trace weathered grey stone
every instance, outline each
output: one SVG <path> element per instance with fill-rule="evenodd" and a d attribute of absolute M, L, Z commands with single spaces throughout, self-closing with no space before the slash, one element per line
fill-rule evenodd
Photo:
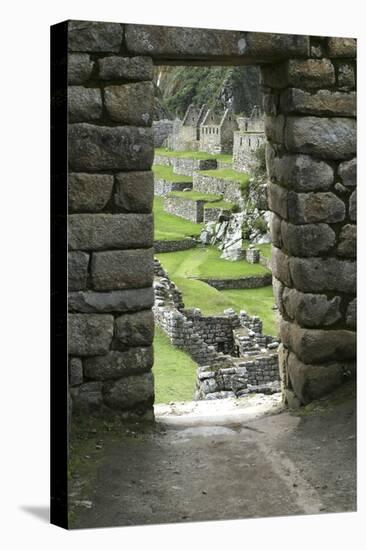
<path fill-rule="evenodd" d="M 337 254 L 344 257 L 355 258 L 357 251 L 357 226 L 346 224 L 342 229 L 340 233 L 339 238 L 337 249 Z"/>
<path fill-rule="evenodd" d="M 86 88 L 82 86 L 69 86 L 68 91 L 68 114 L 70 122 L 96 121 L 101 119 L 102 114 L 102 98 L 100 89 L 96 88 Z"/>
<path fill-rule="evenodd" d="M 90 54 L 80 53 L 71 54 L 68 55 L 68 85 L 78 85 L 83 84 L 90 78 L 94 63 L 90 60 Z"/>
<path fill-rule="evenodd" d="M 99 74 L 99 78 L 102 80 L 117 80 L 121 79 L 131 81 L 145 81 L 152 80 L 154 75 L 154 68 L 152 59 L 149 57 L 137 56 L 139 57 L 124 57 L 110 56 L 98 60 Z"/>
<path fill-rule="evenodd" d="M 72 291 L 75 290 L 82 290 L 86 288 L 87 280 L 87 276 L 89 260 L 89 254 L 79 251 L 74 252 L 68 252 L 68 289 Z"/>
<path fill-rule="evenodd" d="M 343 221 L 345 217 L 345 204 L 341 199 L 331 192 L 317 193 L 297 193 L 290 191 L 288 194 L 288 220 L 296 224 L 320 222 L 333 223 Z"/>
<path fill-rule="evenodd" d="M 301 362 L 294 353 L 289 353 L 288 368 L 290 380 L 295 393 L 304 406 L 312 401 L 319 398 L 334 390 L 352 376 L 354 372 L 354 363 L 342 362 L 333 363 L 323 366 L 314 366 Z"/>
<path fill-rule="evenodd" d="M 84 412 L 92 412 L 99 411 L 101 407 L 103 402 L 102 393 L 102 382 L 88 382 L 83 384 L 77 388 L 72 388 L 72 391 L 77 391 L 74 394 L 74 402 L 76 410 Z"/>
<path fill-rule="evenodd" d="M 282 244 L 281 225 L 281 218 L 272 212 L 271 215 L 270 221 L 270 225 L 271 237 L 273 245 L 277 247 L 277 248 L 281 248 L 283 243 Z"/>
<path fill-rule="evenodd" d="M 338 169 L 338 173 L 340 177 L 343 184 L 348 187 L 352 187 L 356 186 L 357 182 L 357 159 L 356 157 L 351 160 L 343 162 L 339 165 Z"/>
<path fill-rule="evenodd" d="M 356 114 L 356 92 L 342 92 L 326 90 L 320 90 L 315 93 L 311 93 L 297 88 L 290 88 L 281 93 L 281 98 L 280 102 L 282 112 L 287 113 L 310 114 L 318 115 L 341 116 L 349 116 L 354 117 Z"/>
<path fill-rule="evenodd" d="M 104 174 L 70 173 L 68 177 L 68 204 L 70 212 L 97 212 L 103 209 L 107 204 L 111 197 L 113 186 L 113 176 Z"/>
<path fill-rule="evenodd" d="M 68 26 L 68 42 L 69 50 L 80 52 L 117 52 L 121 49 L 123 29 L 121 24 L 117 23 L 92 22 L 88 21 L 69 21 Z"/>
<path fill-rule="evenodd" d="M 355 189 L 351 195 L 349 201 L 349 216 L 352 221 L 356 221 L 357 219 L 357 193 Z"/>
<path fill-rule="evenodd" d="M 128 212 L 133 212 L 150 213 L 152 209 L 154 194 L 154 177 L 152 171 L 147 171 L 145 172 L 130 172 L 120 173 L 115 176 L 116 182 L 114 201 L 116 206 L 119 211 Z"/>
<path fill-rule="evenodd" d="M 152 215 L 148 214 L 71 214 L 68 219 L 68 240 L 70 249 L 85 250 L 121 249 L 149 247 L 153 245 L 153 220 Z"/>
<path fill-rule="evenodd" d="M 154 101 L 154 87 L 152 82 L 139 82 L 127 84 L 108 86 L 104 88 L 104 99 L 106 110 L 111 120 L 134 126 L 151 126 L 153 117 Z"/>
<path fill-rule="evenodd" d="M 338 88 L 345 90 L 351 90 L 355 88 L 356 82 L 355 70 L 352 64 L 345 63 L 338 66 L 337 75 Z"/>
<path fill-rule="evenodd" d="M 355 297 L 355 299 L 351 301 L 348 305 L 346 315 L 346 324 L 348 328 L 352 329 L 356 329 L 357 323 L 357 300 Z"/>
<path fill-rule="evenodd" d="M 305 292 L 316 292 L 336 291 L 350 293 L 355 293 L 356 289 L 356 263 L 351 261 L 339 260 L 335 258 L 301 258 L 293 257 L 289 259 L 291 277 L 294 285 L 296 288 Z"/>
<path fill-rule="evenodd" d="M 109 350 L 113 335 L 113 316 L 101 314 L 69 314 L 68 321 L 68 350 L 69 354 L 80 356 L 97 355 L 101 355 L 106 354 Z"/>
<path fill-rule="evenodd" d="M 295 191 L 302 191 L 306 192 L 315 190 L 324 191 L 328 190 L 332 186 L 334 179 L 333 168 L 325 162 L 314 158 L 308 155 L 285 155 L 281 157 L 276 156 L 273 150 L 270 152 L 271 146 L 267 142 L 266 151 L 267 168 L 271 181 L 292 189 Z"/>
<path fill-rule="evenodd" d="M 152 310 L 146 310 L 134 313 L 127 313 L 115 319 L 115 331 L 113 345 L 115 349 L 125 349 L 126 346 L 148 346 L 152 344 L 154 335 L 154 318 Z"/>
<path fill-rule="evenodd" d="M 282 220 L 281 227 L 282 240 L 285 248 L 290 255 L 305 257 L 312 256 L 316 256 L 330 251 L 335 244 L 336 239 L 335 232 L 327 224 L 321 223 L 317 224 L 297 225 L 289 224 Z"/>
<path fill-rule="evenodd" d="M 93 288 L 97 290 L 111 290 L 146 287 L 151 287 L 153 280 L 153 248 L 146 250 L 123 250 L 93 253 L 91 268 Z"/>
<path fill-rule="evenodd" d="M 79 358 L 74 357 L 69 359 L 69 382 L 70 386 L 74 386 L 79 385 L 83 382 L 83 371 L 82 360 Z"/>
<path fill-rule="evenodd" d="M 106 355 L 87 358 L 84 361 L 85 376 L 95 380 L 105 380 L 116 379 L 133 374 L 141 373 L 150 370 L 153 364 L 153 349 L 150 345 L 149 347 L 140 347 L 132 348 L 126 351 L 111 351 Z"/>
<path fill-rule="evenodd" d="M 275 247 L 272 247 L 272 253 L 271 264 L 273 276 L 280 280 L 280 281 L 286 285 L 291 286 L 291 280 L 289 264 L 289 257 L 285 254 L 279 249 Z"/>
<path fill-rule="evenodd" d="M 277 116 L 265 116 L 264 119 L 265 133 L 268 140 L 275 143 L 280 144 L 284 143 L 284 137 L 285 119 L 284 115 L 281 114 Z"/>
<path fill-rule="evenodd" d="M 357 47 L 357 43 L 355 38 L 348 38 L 332 37 L 328 39 L 328 53 L 329 57 L 334 58 L 346 57 L 347 58 L 356 57 Z"/>
<path fill-rule="evenodd" d="M 115 170 L 145 170 L 150 169 L 154 157 L 153 136 L 151 128 L 138 128 L 130 126 L 118 126 L 114 127 L 96 126 L 85 123 L 74 123 L 69 126 L 69 163 L 71 170 L 93 172 Z"/>
<path fill-rule="evenodd" d="M 309 116 L 307 117 L 288 117 L 286 121 L 285 130 L 285 143 L 289 152 L 295 152 L 312 154 L 330 159 L 346 159 L 347 157 L 354 156 L 356 152 L 356 119 L 335 117 L 331 118 L 314 117 Z"/>
<path fill-rule="evenodd" d="M 295 289 L 284 288 L 282 296 L 282 302 L 287 315 L 292 319 L 296 320 L 300 326 L 309 327 L 329 326 L 340 320 L 342 316 L 340 310 L 341 298 L 337 296 L 328 299 L 326 295 L 318 294 L 304 293 L 300 292 Z"/>
<path fill-rule="evenodd" d="M 275 299 L 275 302 L 281 314 L 284 312 L 282 296 L 285 286 L 279 280 L 274 277 L 272 279 L 272 283 L 273 291 Z"/>
<path fill-rule="evenodd" d="M 150 372 L 135 376 L 129 376 L 117 381 L 106 390 L 104 396 L 105 403 L 111 408 L 123 410 L 141 406 L 146 407 L 152 405 L 154 400 L 154 393 L 153 374 Z"/>
<path fill-rule="evenodd" d="M 286 189 L 274 183 L 270 183 L 267 189 L 268 203 L 269 209 L 279 215 L 283 218 L 287 219 L 288 215 L 288 193 Z"/>
<path fill-rule="evenodd" d="M 147 309 L 152 307 L 154 303 L 154 289 L 151 287 L 137 289 L 119 290 L 107 292 L 82 291 L 69 293 L 68 307 L 70 311 L 86 313 L 98 312 L 101 313 L 137 311 Z"/>
<path fill-rule="evenodd" d="M 284 34 L 246 32 L 191 28 L 142 25 L 126 25 L 125 41 L 128 51 L 137 54 L 150 55 L 156 58 L 206 59 L 228 59 L 232 61 L 236 59 L 257 59 L 261 57 L 276 59 L 286 58 L 291 55 L 307 55 L 309 48 L 309 38 L 305 36 L 300 36 Z"/>
<path fill-rule="evenodd" d="M 264 85 L 274 88 L 285 88 L 290 86 L 300 88 L 311 89 L 322 88 L 326 88 L 335 84 L 335 71 L 333 66 L 329 59 L 308 59 L 304 60 L 296 59 L 292 59 L 280 65 L 269 65 L 262 67 L 262 77 Z"/>
<path fill-rule="evenodd" d="M 283 344 L 296 354 L 298 358 L 302 361 L 314 364 L 320 364 L 334 360 L 340 361 L 354 359 L 356 355 L 356 333 L 348 330 L 327 330 L 303 328 L 294 323 L 281 320 L 280 327 L 281 340 Z"/>

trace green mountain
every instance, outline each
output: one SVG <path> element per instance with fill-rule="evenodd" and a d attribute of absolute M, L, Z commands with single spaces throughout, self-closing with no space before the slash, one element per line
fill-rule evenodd
<path fill-rule="evenodd" d="M 221 110 L 231 106 L 234 113 L 250 115 L 252 108 L 256 105 L 261 106 L 261 95 L 259 81 L 259 69 L 255 66 L 227 67 L 198 67 L 184 66 L 180 67 L 160 66 L 155 68 L 156 102 L 155 118 L 182 118 L 190 102 L 200 107 L 204 102 L 210 107 L 216 106 Z"/>

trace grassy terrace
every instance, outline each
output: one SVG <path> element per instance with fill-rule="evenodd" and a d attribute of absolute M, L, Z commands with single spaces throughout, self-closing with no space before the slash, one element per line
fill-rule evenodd
<path fill-rule="evenodd" d="M 234 211 L 238 208 L 236 204 L 233 203 L 228 201 L 220 200 L 221 201 L 205 203 L 204 207 L 205 209 L 210 208 L 221 208 L 227 210 Z"/>
<path fill-rule="evenodd" d="M 172 167 L 170 166 L 157 165 L 153 165 L 152 169 L 155 176 L 170 182 L 177 183 L 192 183 L 192 176 L 181 175 L 175 174 Z"/>
<path fill-rule="evenodd" d="M 206 176 L 213 177 L 236 182 L 240 183 L 241 190 L 244 191 L 248 188 L 249 184 L 249 179 L 250 179 L 248 174 L 242 172 L 238 172 L 232 169 L 228 168 L 223 168 L 225 169 L 205 170 L 199 171 L 199 174 Z"/>
<path fill-rule="evenodd" d="M 155 228 L 154 237 L 155 240 L 182 240 L 188 237 L 199 237 L 203 224 L 194 223 L 177 216 L 164 212 L 164 200 L 160 197 L 154 197 L 154 224 Z"/>
<path fill-rule="evenodd" d="M 220 258 L 221 251 L 212 246 L 207 246 L 183 251 L 167 253 L 158 256 L 170 274 L 180 277 L 193 278 L 203 278 L 207 279 L 211 278 L 230 279 L 253 275 L 262 275 L 270 272 L 267 268 L 259 264 L 251 264 L 244 261 L 232 262 Z"/>
<path fill-rule="evenodd" d="M 255 248 L 258 248 L 261 252 L 262 256 L 263 256 L 270 259 L 272 256 L 272 247 L 271 243 L 265 244 L 259 244 L 255 245 Z M 243 244 L 243 249 L 247 249 L 250 243 L 248 240 L 245 240 Z"/>
<path fill-rule="evenodd" d="M 154 352 L 155 358 L 153 370 L 155 381 L 155 385 L 156 403 L 168 403 L 171 401 L 188 401 L 193 400 L 194 396 L 197 365 L 188 354 L 172 345 L 169 339 L 158 326 L 155 330 L 154 347 Z"/>
<path fill-rule="evenodd" d="M 171 197 L 177 197 L 186 200 L 201 201 L 212 202 L 216 202 L 221 201 L 222 195 L 211 194 L 203 193 L 195 191 L 171 191 L 168 196 Z"/>
<path fill-rule="evenodd" d="M 215 159 L 220 160 L 224 162 L 232 162 L 232 156 L 228 154 L 210 154 L 205 152 L 199 151 L 176 151 L 163 148 L 155 148 L 155 154 L 158 155 L 177 158 L 183 158 L 201 160 L 206 160 Z"/>

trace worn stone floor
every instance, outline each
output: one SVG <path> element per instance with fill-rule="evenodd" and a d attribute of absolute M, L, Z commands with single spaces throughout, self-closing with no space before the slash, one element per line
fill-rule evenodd
<path fill-rule="evenodd" d="M 276 396 L 259 396 L 244 404 L 244 400 L 234 400 L 220 412 L 220 403 L 197 409 L 196 404 L 174 405 L 157 408 L 157 424 L 142 430 L 135 426 L 124 428 L 105 423 L 90 424 L 85 437 L 81 429 L 75 437 L 71 450 L 70 503 L 70 526 L 76 528 L 119 526 L 277 516 L 356 511 L 356 415 L 354 393 L 343 391 L 327 400 L 322 400 L 298 412 L 283 411 Z"/>

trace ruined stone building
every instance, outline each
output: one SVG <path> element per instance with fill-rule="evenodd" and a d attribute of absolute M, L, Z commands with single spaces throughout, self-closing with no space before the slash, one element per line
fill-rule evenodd
<path fill-rule="evenodd" d="M 233 150 L 233 132 L 239 128 L 234 113 L 228 109 L 226 109 L 223 116 L 211 109 L 207 111 L 201 126 L 200 139 L 200 150 L 203 151 L 214 154 L 219 154 L 223 153 L 228 154 L 232 154 Z"/>
<path fill-rule="evenodd" d="M 200 127 L 207 112 L 207 108 L 205 104 L 199 108 L 191 104 L 190 104 L 182 121 L 176 120 L 174 123 L 172 134 L 168 139 L 167 146 L 174 150 L 189 150 L 194 151 L 199 150 L 200 138 Z"/>
<path fill-rule="evenodd" d="M 238 117 L 237 122 L 239 129 L 234 132 L 233 141 L 233 166 L 236 170 L 245 172 L 250 170 L 251 165 L 255 159 L 255 153 L 261 145 L 265 143 L 264 120 L 260 114 L 258 108 L 254 107 L 250 117 Z"/>

